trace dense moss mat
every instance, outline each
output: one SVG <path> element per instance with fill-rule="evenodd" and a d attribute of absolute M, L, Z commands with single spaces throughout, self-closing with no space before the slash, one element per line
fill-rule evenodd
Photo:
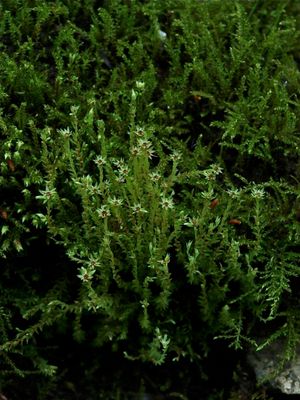
<path fill-rule="evenodd" d="M 294 0 L 198 0 L 135 1 L 57 0 L 48 2 L 5 0 L 0 3 L 0 256 L 0 308 L 1 390 L 12 398 L 52 399 L 56 397 L 126 398 L 143 391 L 167 397 L 188 398 L 221 399 L 238 397 L 239 369 L 248 369 L 244 361 L 247 348 L 261 348 L 280 337 L 287 341 L 280 368 L 292 356 L 299 341 L 299 229 L 300 215 L 299 58 L 300 5 Z M 244 393 L 257 398 L 264 395 L 249 386 Z M 218 361 L 218 355 L 225 354 L 230 365 Z M 126 374 L 131 367 L 134 375 Z"/>

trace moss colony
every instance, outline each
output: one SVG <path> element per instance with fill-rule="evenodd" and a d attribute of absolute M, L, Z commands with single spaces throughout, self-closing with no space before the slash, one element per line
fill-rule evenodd
<path fill-rule="evenodd" d="M 287 343 L 283 361 L 292 357 L 300 332 L 299 300 L 300 138 L 299 134 L 300 46 L 299 35 L 300 5 L 293 0 L 202 0 L 125 0 L 57 0 L 42 2 L 31 0 L 2 0 L 0 7 L 0 142 L 0 240 L 1 270 L 0 288 L 1 388 L 10 399 L 28 398 L 49 399 L 55 398 L 134 399 L 135 393 L 160 392 L 167 398 L 198 399 L 220 399 L 230 396 L 226 389 L 240 358 L 248 348 L 263 347 L 280 337 Z M 218 360 L 222 355 L 228 357 L 223 366 Z"/>

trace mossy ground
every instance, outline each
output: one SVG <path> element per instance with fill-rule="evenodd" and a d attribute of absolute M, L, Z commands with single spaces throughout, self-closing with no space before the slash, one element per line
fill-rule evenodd
<path fill-rule="evenodd" d="M 285 359 L 290 359 L 300 338 L 299 286 L 300 210 L 300 139 L 299 135 L 300 53 L 300 6 L 294 0 L 203 0 L 130 1 L 54 0 L 49 2 L 4 0 L 0 4 L 0 253 L 0 345 L 1 355 L 0 389 L 9 399 L 138 399 L 138 393 L 149 393 L 158 399 L 221 400 L 267 399 L 269 395 L 255 386 L 253 377 L 243 383 L 242 374 L 247 371 L 245 356 L 248 347 L 256 347 L 257 336 L 263 336 L 266 345 L 279 337 L 286 339 Z"/>

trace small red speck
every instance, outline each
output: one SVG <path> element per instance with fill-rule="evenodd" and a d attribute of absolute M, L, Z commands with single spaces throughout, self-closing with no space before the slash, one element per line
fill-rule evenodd
<path fill-rule="evenodd" d="M 215 200 L 212 200 L 209 207 L 212 209 L 213 209 L 219 204 L 219 200 L 217 199 L 213 199 Z"/>
<path fill-rule="evenodd" d="M 234 225 L 240 225 L 241 223 L 242 222 L 238 219 L 230 219 L 228 222 L 229 224 Z"/>
<path fill-rule="evenodd" d="M 0 214 L 3 219 L 7 220 L 8 219 L 8 215 L 7 211 L 0 209 Z"/>
<path fill-rule="evenodd" d="M 14 160 L 8 159 L 7 162 L 7 164 L 10 170 L 13 172 L 15 171 L 15 165 L 13 161 Z"/>

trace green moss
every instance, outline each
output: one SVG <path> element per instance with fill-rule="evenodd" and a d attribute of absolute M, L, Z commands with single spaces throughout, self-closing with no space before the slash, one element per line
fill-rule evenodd
<path fill-rule="evenodd" d="M 1 155 L 0 199 L 1 219 L 0 253 L 2 257 L 0 315 L 1 349 L 8 370 L 22 374 L 35 370 L 47 376 L 55 375 L 56 369 L 36 344 L 38 336 L 46 347 L 48 336 L 54 337 L 58 325 L 64 335 L 84 344 L 91 343 L 98 348 L 105 346 L 129 359 L 153 363 L 157 366 L 187 359 L 194 364 L 209 355 L 214 339 L 223 340 L 235 349 L 254 346 L 258 328 L 262 323 L 266 330 L 266 343 L 281 334 L 288 340 L 286 359 L 291 357 L 299 336 L 297 291 L 299 260 L 299 7 L 291 1 L 201 1 L 105 1 L 100 5 L 94 1 L 72 2 L 56 0 L 43 5 L 33 1 L 3 1 L 0 8 L 1 53 L 0 57 Z M 53 253 L 50 263 L 37 253 L 39 245 Z M 94 320 L 91 327 L 83 322 L 89 315 Z M 14 353 L 22 352 L 24 359 Z"/>

